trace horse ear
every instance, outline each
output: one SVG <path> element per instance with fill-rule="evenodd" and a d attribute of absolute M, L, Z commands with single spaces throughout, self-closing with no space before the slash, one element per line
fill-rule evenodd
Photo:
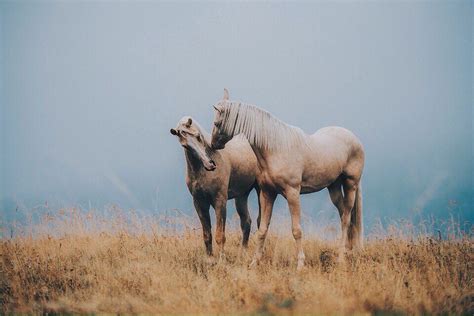
<path fill-rule="evenodd" d="M 222 108 L 218 107 L 220 106 L 213 105 L 214 109 L 218 112 L 221 113 L 222 112 Z"/>
<path fill-rule="evenodd" d="M 176 130 L 172 128 L 171 127 L 170 132 L 171 134 L 176 136 L 178 134 Z"/>
<path fill-rule="evenodd" d="M 224 93 L 223 100 L 229 100 L 229 93 L 227 89 L 225 87 L 224 89 Z"/>
<path fill-rule="evenodd" d="M 186 122 L 186 126 L 189 127 L 192 125 L 192 118 L 188 118 L 188 121 Z"/>

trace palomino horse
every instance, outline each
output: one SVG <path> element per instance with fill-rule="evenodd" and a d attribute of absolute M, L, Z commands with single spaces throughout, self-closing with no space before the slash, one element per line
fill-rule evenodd
<path fill-rule="evenodd" d="M 240 218 L 243 237 L 242 243 L 245 248 L 247 246 L 251 227 L 251 220 L 248 209 L 248 196 L 252 188 L 256 187 L 256 177 L 257 163 L 256 158 L 247 140 L 243 136 L 234 138 L 228 145 L 225 150 L 217 151 L 211 149 L 209 134 L 195 121 L 190 117 L 183 117 L 179 122 L 176 128 L 170 130 L 171 134 L 177 136 L 180 143 L 184 148 L 187 163 L 186 182 L 189 190 L 193 197 L 193 202 L 203 228 L 203 237 L 207 254 L 212 256 L 212 242 L 211 223 L 209 209 L 212 204 L 216 214 L 216 240 L 221 255 L 225 241 L 226 203 L 228 199 L 235 199 L 235 205 Z"/>
<path fill-rule="evenodd" d="M 345 248 L 362 247 L 362 195 L 360 181 L 364 164 L 364 151 L 361 143 L 355 135 L 342 127 L 326 127 L 309 136 L 300 129 L 289 125 L 279 120 L 267 112 L 255 106 L 229 100 L 229 93 L 225 90 L 223 99 L 214 106 L 216 110 L 211 144 L 213 149 L 223 149 L 234 136 L 242 133 L 246 136 L 257 158 L 259 171 L 257 175 L 257 182 L 260 188 L 259 196 L 261 219 L 257 235 L 257 249 L 251 266 L 256 265 L 262 256 L 263 247 L 271 217 L 274 202 L 278 193 L 287 199 L 292 221 L 292 232 L 295 239 L 298 253 L 297 270 L 304 266 L 304 255 L 302 244 L 300 194 L 316 192 L 327 187 L 332 201 L 337 208 L 341 219 L 342 236 L 341 241 L 341 257 Z"/>

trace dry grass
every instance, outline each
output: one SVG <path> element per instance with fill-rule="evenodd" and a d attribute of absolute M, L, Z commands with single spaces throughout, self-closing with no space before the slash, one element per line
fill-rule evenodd
<path fill-rule="evenodd" d="M 337 263 L 335 244 L 314 239 L 305 239 L 306 267 L 300 274 L 295 271 L 294 243 L 290 234 L 268 236 L 264 260 L 254 271 L 247 268 L 255 245 L 252 239 L 248 252 L 241 251 L 239 234 L 236 230 L 227 233 L 226 258 L 212 262 L 205 257 L 200 231 L 186 228 L 180 233 L 171 233 L 160 223 L 146 221 L 125 224 L 121 220 L 99 221 L 89 215 L 60 217 L 43 221 L 41 233 L 36 226 L 33 239 L 26 231 L 22 237 L 5 238 L 0 241 L 0 312 L 91 312 L 185 314 L 312 314 L 397 313 L 422 314 L 429 313 L 470 314 L 474 313 L 473 270 L 473 242 L 469 237 L 440 241 L 430 238 L 395 238 L 371 239 L 363 251 L 348 254 L 345 263 Z M 148 223 L 144 233 L 139 233 L 143 224 Z"/>

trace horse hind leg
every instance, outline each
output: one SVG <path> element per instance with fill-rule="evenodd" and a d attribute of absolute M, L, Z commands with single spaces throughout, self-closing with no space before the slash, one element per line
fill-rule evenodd
<path fill-rule="evenodd" d="M 352 249 L 352 245 L 353 239 L 352 232 L 354 232 L 353 228 L 355 223 L 351 223 L 354 207 L 355 205 L 358 188 L 359 183 L 352 179 L 351 178 L 344 179 L 342 187 L 344 192 L 343 203 L 343 209 L 341 217 L 341 232 L 342 230 L 341 247 L 342 249 L 346 248 L 348 249 Z"/>
<path fill-rule="evenodd" d="M 240 224 L 243 236 L 242 239 L 242 246 L 247 249 L 251 226 L 251 220 L 248 208 L 248 193 L 243 196 L 235 198 L 235 204 L 238 215 L 239 213 L 240 220 Z"/>
<path fill-rule="evenodd" d="M 345 168 L 344 172 L 345 178 L 343 182 L 344 192 L 344 212 L 350 212 L 350 218 L 347 230 L 347 247 L 351 249 L 362 247 L 363 235 L 362 210 L 362 191 L 360 179 L 361 179 L 364 162 L 364 154 L 362 148 L 355 157 L 349 163 Z"/>
<path fill-rule="evenodd" d="M 341 179 L 328 186 L 328 188 L 331 200 L 338 210 L 341 220 L 341 237 L 340 260 L 342 260 L 345 249 L 350 249 L 362 247 L 362 199 L 360 183 L 348 178 L 344 179 Z"/>
<path fill-rule="evenodd" d="M 340 179 L 339 179 L 335 181 L 335 182 L 328 186 L 328 189 L 331 201 L 335 205 L 338 210 L 340 216 L 342 219 L 343 209 L 344 211 L 343 199 L 344 197 L 342 191 L 342 183 Z"/>
<path fill-rule="evenodd" d="M 254 187 L 256 191 L 258 203 L 258 210 L 257 225 L 257 229 L 259 229 L 261 220 L 261 213 L 262 207 L 260 199 L 260 188 L 256 182 L 254 185 Z"/>
<path fill-rule="evenodd" d="M 363 230 L 362 215 L 363 217 L 362 209 L 363 205 L 362 204 L 362 188 L 359 182 L 356 192 L 355 201 L 351 214 L 351 218 L 349 227 L 348 231 L 348 235 L 349 247 L 355 249 L 363 247 Z"/>
<path fill-rule="evenodd" d="M 342 181 L 340 178 L 328 187 L 329 194 L 332 202 L 336 207 L 339 213 L 341 221 L 341 232 L 340 247 L 339 252 L 338 259 L 341 263 L 344 259 L 345 245 L 345 240 L 347 233 L 344 233 L 344 209 L 345 211 L 344 204 L 344 197 L 342 187 Z"/>

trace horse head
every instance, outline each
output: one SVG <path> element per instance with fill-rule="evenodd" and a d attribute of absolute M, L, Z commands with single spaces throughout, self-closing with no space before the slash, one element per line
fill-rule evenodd
<path fill-rule="evenodd" d="M 181 119 L 178 123 L 177 127 L 170 129 L 170 134 L 177 136 L 180 143 L 185 149 L 195 157 L 201 161 L 205 169 L 209 171 L 212 171 L 216 169 L 216 165 L 210 156 L 210 147 L 199 125 L 190 117 L 186 116 Z"/>
<path fill-rule="evenodd" d="M 223 99 L 214 105 L 215 113 L 214 123 L 211 140 L 211 148 L 217 150 L 225 148 L 225 144 L 230 141 L 233 137 L 233 135 L 229 135 L 226 131 L 225 127 L 223 125 L 225 114 L 224 107 L 229 101 L 229 93 L 227 89 L 224 89 L 224 94 Z"/>

